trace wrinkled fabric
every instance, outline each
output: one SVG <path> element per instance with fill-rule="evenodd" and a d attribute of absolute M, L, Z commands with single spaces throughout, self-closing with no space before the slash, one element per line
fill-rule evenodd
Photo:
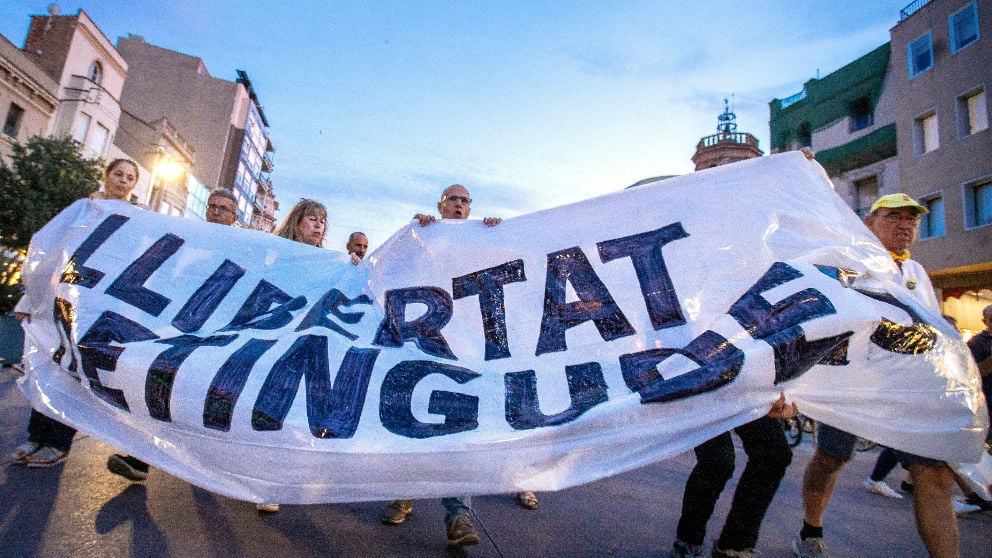
<path fill-rule="evenodd" d="M 899 294 L 892 259 L 834 191 L 820 167 L 794 152 L 728 165 L 510 219 L 491 229 L 476 220 L 405 226 L 356 267 L 347 256 L 260 233 L 144 212 L 118 202 L 83 200 L 68 208 L 34 237 L 25 267 L 26 305 L 30 310 L 22 390 L 37 409 L 207 490 L 255 502 L 308 503 L 556 490 L 610 476 L 675 455 L 763 415 L 783 391 L 805 414 L 885 445 L 948 461 L 977 462 L 988 423 L 976 369 L 959 337 L 941 317 Z"/>

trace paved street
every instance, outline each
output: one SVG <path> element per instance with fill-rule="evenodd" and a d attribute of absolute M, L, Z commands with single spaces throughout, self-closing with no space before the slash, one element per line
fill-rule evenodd
<path fill-rule="evenodd" d="M 464 550 L 446 548 L 439 500 L 417 501 L 414 514 L 401 526 L 382 526 L 378 520 L 379 503 L 283 506 L 280 513 L 259 518 L 253 505 L 212 494 L 154 469 L 146 482 L 133 484 L 106 471 L 105 462 L 113 449 L 80 433 L 67 461 L 51 469 L 27 469 L 11 465 L 0 467 L 0 556 L 25 557 L 256 557 L 428 557 L 437 556 L 510 557 L 657 557 L 671 544 L 679 511 L 682 488 L 694 460 L 690 453 L 631 472 L 561 492 L 540 494 L 540 511 L 519 509 L 510 495 L 476 497 L 474 523 L 484 537 L 481 545 Z M 828 516 L 827 537 L 834 557 L 898 557 L 926 555 L 913 521 L 911 503 L 868 494 L 860 487 L 878 452 L 874 450 L 859 455 L 843 473 Z M 758 549 L 764 557 L 792 556 L 789 543 L 801 525 L 800 483 L 802 473 L 812 451 L 809 441 L 796 448 L 793 463 L 765 521 Z M 10 369 L 0 372 L 0 448 L 5 456 L 24 436 L 29 410 Z M 992 512 L 959 517 L 962 557 L 987 557 L 992 546 Z M 730 482 L 710 525 L 710 539 L 718 535 L 736 480 Z M 889 480 L 894 486 L 905 475 L 900 469 Z M 738 473 L 744 462 L 738 458 Z"/>

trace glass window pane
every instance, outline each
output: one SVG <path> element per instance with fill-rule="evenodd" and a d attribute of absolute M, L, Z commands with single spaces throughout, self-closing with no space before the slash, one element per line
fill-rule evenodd
<path fill-rule="evenodd" d="M 967 99 L 967 108 L 969 120 L 969 132 L 973 134 L 988 128 L 988 119 L 985 93 L 983 91 L 972 96 Z"/>
<path fill-rule="evenodd" d="M 950 17 L 950 29 L 952 48 L 952 52 L 955 53 L 978 40 L 979 33 L 978 28 L 976 4 L 972 3 Z"/>

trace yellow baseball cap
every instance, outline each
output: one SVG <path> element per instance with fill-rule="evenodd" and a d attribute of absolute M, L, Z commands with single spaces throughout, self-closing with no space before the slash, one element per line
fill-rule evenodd
<path fill-rule="evenodd" d="M 896 193 L 883 196 L 874 202 L 870 209 L 870 213 L 874 213 L 878 208 L 892 208 L 911 207 L 917 210 L 918 214 L 928 214 L 928 209 L 906 194 L 902 193 Z"/>

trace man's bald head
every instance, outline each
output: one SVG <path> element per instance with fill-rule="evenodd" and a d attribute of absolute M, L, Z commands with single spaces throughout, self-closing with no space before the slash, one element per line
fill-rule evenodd
<path fill-rule="evenodd" d="M 467 219 L 470 213 L 472 201 L 467 188 L 459 184 L 453 184 L 443 191 L 441 200 L 437 205 L 439 211 L 443 219 Z"/>

